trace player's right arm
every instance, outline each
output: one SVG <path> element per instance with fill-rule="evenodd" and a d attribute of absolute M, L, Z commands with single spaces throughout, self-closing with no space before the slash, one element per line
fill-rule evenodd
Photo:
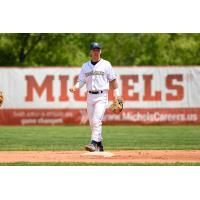
<path fill-rule="evenodd" d="M 79 81 L 68 90 L 73 93 L 84 86 L 85 83 L 81 81 Z"/>
<path fill-rule="evenodd" d="M 69 91 L 73 93 L 79 89 L 83 87 L 86 81 L 85 75 L 83 67 L 84 66 L 83 64 L 81 71 L 80 71 L 78 80 L 75 85 L 72 86 L 69 90 Z"/>

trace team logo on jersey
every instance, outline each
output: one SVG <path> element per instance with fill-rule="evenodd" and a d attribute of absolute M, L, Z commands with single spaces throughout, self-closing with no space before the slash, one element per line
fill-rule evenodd
<path fill-rule="evenodd" d="M 86 77 L 94 75 L 104 75 L 104 72 L 102 71 L 89 71 L 91 72 L 85 73 L 85 75 Z"/>

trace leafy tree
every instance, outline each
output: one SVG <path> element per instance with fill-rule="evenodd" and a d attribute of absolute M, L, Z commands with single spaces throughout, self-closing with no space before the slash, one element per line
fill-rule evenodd
<path fill-rule="evenodd" d="M 17 33 L 7 34 L 0 34 L 0 66 L 70 66 L 80 66 L 89 59 L 89 44 L 94 41 L 100 42 L 102 45 L 102 57 L 112 62 L 112 65 L 119 66 L 147 66 L 151 65 L 155 66 L 166 65 L 200 65 L 200 34 L 185 34 L 167 33 L 163 34 L 155 33 Z"/>

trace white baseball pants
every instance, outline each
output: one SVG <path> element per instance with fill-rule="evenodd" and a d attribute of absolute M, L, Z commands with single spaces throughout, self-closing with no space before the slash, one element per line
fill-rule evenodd
<path fill-rule="evenodd" d="M 102 122 L 103 118 L 108 102 L 108 93 L 107 91 L 103 91 L 103 93 L 97 94 L 95 94 L 87 93 L 87 111 L 90 125 L 92 133 L 91 136 L 91 140 L 98 142 L 102 141 Z"/>

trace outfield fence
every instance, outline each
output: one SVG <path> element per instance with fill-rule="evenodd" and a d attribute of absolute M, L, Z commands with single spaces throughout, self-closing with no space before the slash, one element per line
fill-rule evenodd
<path fill-rule="evenodd" d="M 123 67 L 115 67 L 115 70 L 118 75 L 118 79 L 120 90 L 124 100 L 124 111 L 119 115 L 114 114 L 107 108 L 104 118 L 104 124 L 200 124 L 200 67 L 196 66 L 178 67 Z M 54 125 L 77 124 L 88 124 L 88 119 L 86 109 L 86 91 L 85 87 L 74 94 L 69 93 L 69 89 L 77 80 L 80 67 L 46 67 L 36 68 L 0 67 L 0 90 L 5 94 L 5 101 L 0 110 L 0 125 Z M 109 106 L 113 98 L 113 91 L 109 90 Z"/>

